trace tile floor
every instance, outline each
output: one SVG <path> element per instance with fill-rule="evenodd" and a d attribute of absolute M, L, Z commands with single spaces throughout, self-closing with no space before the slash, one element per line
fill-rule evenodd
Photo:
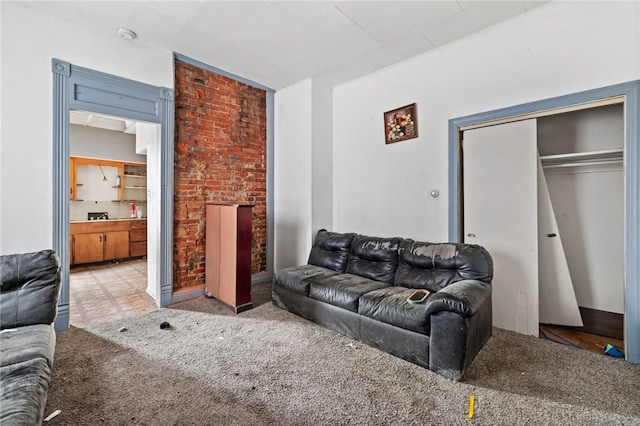
<path fill-rule="evenodd" d="M 129 261 L 110 264 L 75 267 L 70 270 L 70 324 L 78 328 L 119 319 L 157 309 L 154 299 L 146 293 L 147 281 L 147 259 L 137 259 Z"/>

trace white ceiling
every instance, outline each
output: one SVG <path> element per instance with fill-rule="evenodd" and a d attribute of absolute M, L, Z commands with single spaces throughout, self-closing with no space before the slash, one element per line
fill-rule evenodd
<path fill-rule="evenodd" d="M 94 127 L 129 134 L 136 134 L 136 121 L 100 114 L 74 110 L 70 110 L 70 124 L 86 127 Z"/>
<path fill-rule="evenodd" d="M 39 7 L 73 20 L 83 22 L 117 38 L 117 28 L 124 27 L 133 30 L 138 36 L 132 43 L 141 43 L 181 54 L 276 90 L 310 77 L 330 87 L 438 47 L 537 7 L 549 1 L 264 1 L 84 1 L 28 2 L 29 7 Z"/>

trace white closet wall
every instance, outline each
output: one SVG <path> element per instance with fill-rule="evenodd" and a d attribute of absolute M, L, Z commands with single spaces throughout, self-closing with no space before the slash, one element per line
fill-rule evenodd
<path fill-rule="evenodd" d="M 551 199 L 579 306 L 616 313 L 624 313 L 624 177 L 622 161 L 619 153 L 605 156 L 594 165 L 563 165 L 544 169 Z M 562 154 L 622 150 L 624 141 L 623 105 L 613 105 L 603 107 L 545 117 L 538 119 L 538 147 L 541 157 Z"/>

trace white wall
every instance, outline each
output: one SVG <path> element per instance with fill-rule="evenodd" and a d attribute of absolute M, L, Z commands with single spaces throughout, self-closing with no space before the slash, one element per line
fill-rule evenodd
<path fill-rule="evenodd" d="M 146 155 L 141 155 L 136 153 L 136 134 L 128 134 L 116 131 L 78 125 L 70 125 L 69 142 L 70 140 L 70 155 L 120 161 L 126 161 L 146 163 Z"/>
<path fill-rule="evenodd" d="M 333 229 L 333 182 L 332 107 L 332 90 L 314 81 L 312 87 L 312 206 L 312 233 L 316 232 L 320 229 Z"/>
<path fill-rule="evenodd" d="M 81 66 L 158 86 L 173 87 L 173 56 L 171 51 L 161 51 L 147 47 L 135 41 L 129 42 L 114 34 L 102 34 L 88 27 L 61 20 L 52 12 L 43 13 L 28 2 L 14 3 L 1 2 L 1 102 L 0 198 L 0 254 L 39 250 L 52 246 L 52 85 L 51 61 L 54 57 Z"/>
<path fill-rule="evenodd" d="M 334 210 L 334 228 L 339 231 L 353 231 L 382 236 L 401 236 L 432 241 L 446 241 L 448 225 L 448 119 L 638 79 L 640 75 L 640 5 L 636 2 L 619 3 L 599 2 L 554 2 L 469 37 L 334 88 L 333 94 Z M 417 102 L 419 138 L 385 146 L 382 119 L 384 111 Z M 429 196 L 430 189 L 438 189 L 442 195 L 435 200 Z"/>
<path fill-rule="evenodd" d="M 274 158 L 274 209 L 275 213 L 274 234 L 274 269 L 306 263 L 312 239 L 312 144 L 312 81 L 308 79 L 275 93 L 274 108 L 276 139 Z"/>
<path fill-rule="evenodd" d="M 354 231 L 380 235 L 396 235 L 433 240 L 447 239 L 447 121 L 452 118 L 640 78 L 640 6 L 635 2 L 554 2 L 477 34 L 380 71 L 338 86 L 333 92 L 333 229 L 341 231 Z M 59 19 L 51 12 L 44 13 L 27 2 L 15 3 L 1 2 L 1 63 L 0 230 L 0 254 L 51 247 L 52 169 L 52 89 L 51 58 L 55 57 L 77 65 L 159 86 L 173 87 L 173 60 L 171 51 L 162 51 L 121 39 L 115 34 L 104 34 L 87 27 Z M 309 130 L 312 123 L 313 81 L 304 81 L 276 93 L 275 173 L 276 267 L 306 259 L 312 236 L 311 161 L 312 142 L 321 143 Z M 414 102 L 418 104 L 419 138 L 384 146 L 382 112 Z M 428 196 L 430 189 L 438 189 L 442 195 L 436 200 Z"/>

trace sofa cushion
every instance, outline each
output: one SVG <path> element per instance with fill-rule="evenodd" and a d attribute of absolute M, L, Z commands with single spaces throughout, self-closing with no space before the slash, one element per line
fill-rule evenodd
<path fill-rule="evenodd" d="M 428 335 L 430 331 L 430 317 L 426 312 L 427 301 L 413 304 L 407 302 L 407 298 L 415 291 L 414 289 L 394 286 L 372 291 L 361 296 L 359 302 L 358 313 L 364 316 L 389 324 L 405 329 Z M 432 294 L 427 297 L 432 297 Z"/>
<path fill-rule="evenodd" d="M 356 233 L 336 233 L 327 231 L 323 229 L 317 233 L 309 255 L 308 264 L 319 266 L 340 272 L 345 272 L 349 255 L 351 243 Z"/>
<path fill-rule="evenodd" d="M 0 335 L 0 366 L 4 367 L 8 365 L 20 363 L 30 359 L 41 358 L 46 360 L 49 366 L 52 366 L 54 355 L 56 341 L 56 337 L 53 325 L 36 324 L 35 325 L 25 326 L 14 329 L 4 329 Z"/>
<path fill-rule="evenodd" d="M 333 276 L 320 279 L 316 278 L 310 282 L 309 297 L 336 306 L 349 310 L 353 312 L 358 312 L 358 300 L 364 294 L 371 291 L 388 286 L 388 284 L 352 274 L 338 274 Z"/>
<path fill-rule="evenodd" d="M 44 358 L 36 358 L 15 364 L 0 367 L 0 399 L 1 403 L 0 416 L 0 425 L 41 425 L 44 412 L 49 382 L 51 378 L 51 369 Z"/>
<path fill-rule="evenodd" d="M 301 265 L 303 266 L 292 267 L 279 270 L 274 273 L 274 278 L 273 285 L 283 287 L 293 292 L 307 296 L 309 295 L 309 283 L 312 281 L 317 279 L 330 277 L 339 274 L 336 271 L 322 267 L 313 265 Z"/>
<path fill-rule="evenodd" d="M 60 286 L 60 271 L 58 255 L 50 249 L 38 252 L 0 256 L 0 289 L 2 296 L 0 300 L 0 328 L 15 328 L 23 325 L 38 324 L 51 324 L 56 316 L 57 302 Z"/>
<path fill-rule="evenodd" d="M 346 272 L 386 283 L 392 285 L 395 277 L 398 258 L 397 253 L 401 238 L 381 238 L 358 235 L 353 238 Z"/>
<path fill-rule="evenodd" d="M 418 242 L 411 239 L 404 239 L 400 244 L 398 251 L 398 264 L 394 282 L 395 286 L 414 288 L 424 288 L 434 293 L 454 282 L 470 279 L 491 283 L 493 267 L 491 257 L 485 249 L 476 245 L 449 243 L 436 244 L 425 242 Z"/>

